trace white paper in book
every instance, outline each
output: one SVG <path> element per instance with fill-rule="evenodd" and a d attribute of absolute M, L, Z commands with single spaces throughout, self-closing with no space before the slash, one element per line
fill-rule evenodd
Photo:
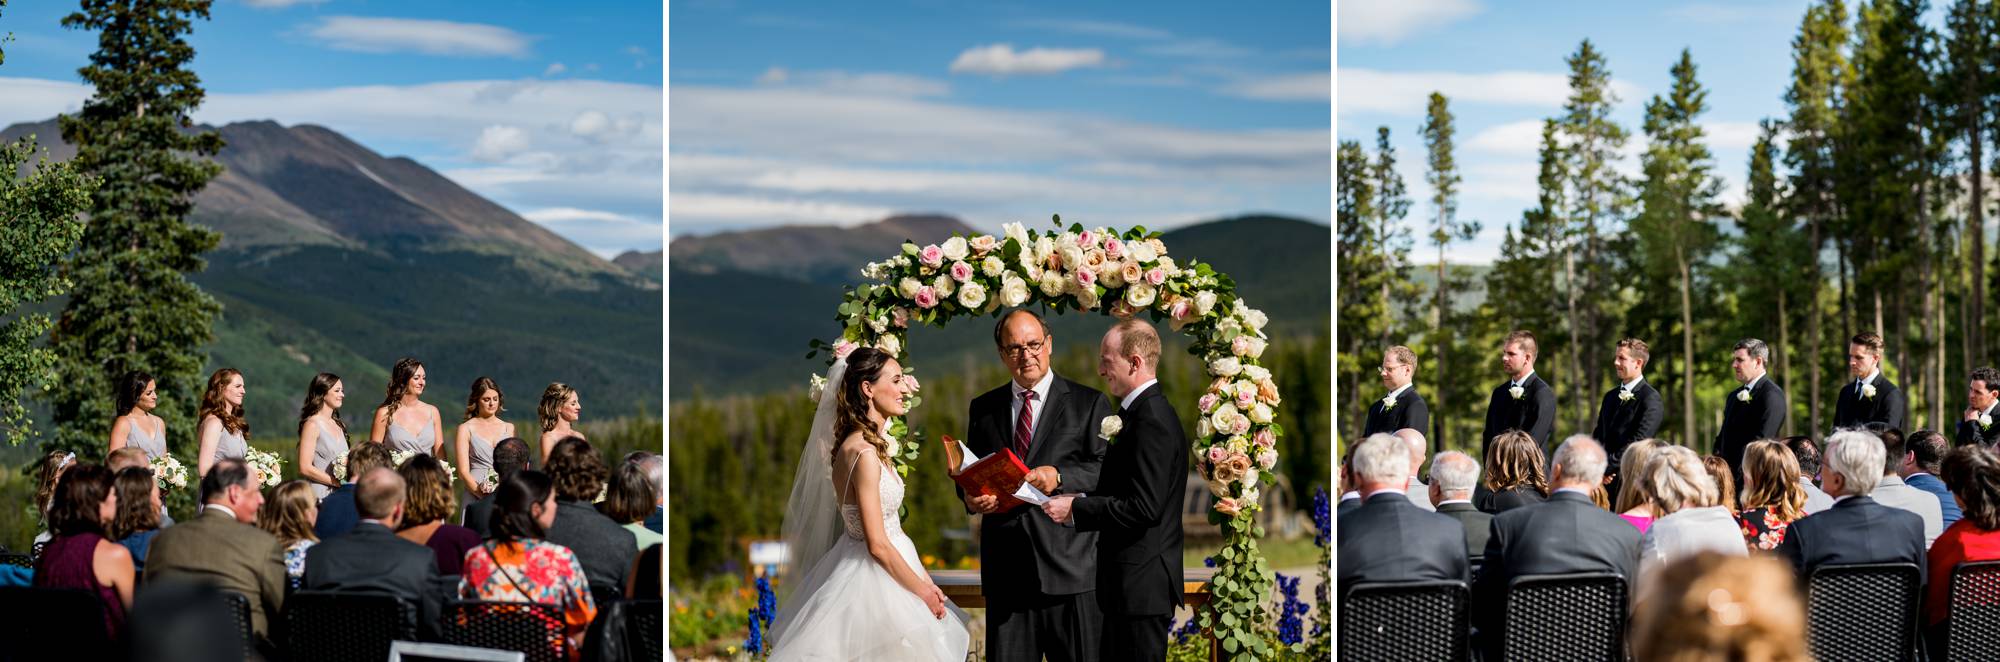
<path fill-rule="evenodd" d="M 1046 494 L 1027 482 L 1023 482 L 1019 489 L 1013 495 L 1014 497 L 1028 503 L 1038 505 L 1047 503 L 1050 499 Z M 958 468 L 962 472 L 983 458 L 977 457 L 962 441 L 958 441 L 960 453 L 964 459 L 962 466 Z"/>

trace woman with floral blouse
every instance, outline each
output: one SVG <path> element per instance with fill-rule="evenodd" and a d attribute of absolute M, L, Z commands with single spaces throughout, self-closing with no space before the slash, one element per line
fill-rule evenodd
<path fill-rule="evenodd" d="M 1751 443 L 1746 449 L 1743 461 L 1744 482 L 1740 512 L 1738 518 L 1748 549 L 1772 551 L 1783 541 L 1786 530 L 1790 523 L 1804 516 L 1806 495 L 1800 483 L 1800 468 L 1794 455 L 1781 441 L 1764 440 Z"/>
<path fill-rule="evenodd" d="M 502 479 L 496 491 L 490 541 L 467 552 L 460 588 L 461 598 L 473 600 L 538 603 L 560 607 L 572 659 L 579 658 L 583 635 L 597 612 L 581 562 L 569 548 L 543 540 L 557 514 L 552 481 L 546 473 L 525 469 Z"/>

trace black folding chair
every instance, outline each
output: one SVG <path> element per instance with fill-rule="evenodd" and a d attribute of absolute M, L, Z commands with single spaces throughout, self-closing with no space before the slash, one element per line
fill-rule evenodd
<path fill-rule="evenodd" d="M 339 591 L 300 590 L 288 597 L 285 602 L 286 646 L 294 662 L 357 660 L 386 660 L 392 643 L 396 640 L 416 640 L 416 607 L 407 600 L 386 594 Z"/>
<path fill-rule="evenodd" d="M 1616 573 L 1580 573 L 1576 574 L 1520 576 L 1510 582 L 1504 624 L 1503 647 L 1505 660 L 1595 660 L 1616 661 L 1624 659 L 1627 601 L 1625 579 Z"/>
<path fill-rule="evenodd" d="M 255 652 L 255 638 L 249 602 L 246 596 L 231 591 L 220 591 L 219 593 L 226 609 L 231 616 L 233 625 L 240 638 L 241 648 L 245 659 L 253 659 Z"/>
<path fill-rule="evenodd" d="M 1834 565 L 1822 566 L 1813 571 L 1807 583 L 1807 622 L 1809 647 L 1814 658 L 1821 660 L 1914 660 L 1917 649 L 1917 608 L 1920 600 L 1921 572 L 1915 564 L 1904 563 Z"/>
<path fill-rule="evenodd" d="M 1953 571 L 1951 579 L 1945 659 L 1976 661 L 2000 660 L 2000 561 L 1961 562 Z"/>
<path fill-rule="evenodd" d="M 34 558 L 28 554 L 14 553 L 0 553 L 0 564 L 9 565 L 32 570 L 34 566 Z"/>
<path fill-rule="evenodd" d="M 1397 660 L 1402 662 L 1437 661 L 1458 662 L 1468 659 L 1468 614 L 1469 590 L 1465 583 L 1458 581 L 1428 581 L 1400 583 L 1366 583 L 1353 586 L 1342 598 L 1339 609 L 1338 658 L 1346 660 Z"/>
<path fill-rule="evenodd" d="M 557 606 L 545 604 L 485 601 L 456 601 L 446 605 L 441 627 L 445 643 L 520 652 L 524 654 L 529 662 L 567 662 L 569 653 L 563 613 Z"/>
<path fill-rule="evenodd" d="M 104 605 L 96 594 L 82 590 L 12 586 L 0 588 L 0 641 L 8 642 L 0 659 L 49 659 L 38 655 L 78 660 L 110 659 L 116 657 L 118 648 L 106 628 Z"/>

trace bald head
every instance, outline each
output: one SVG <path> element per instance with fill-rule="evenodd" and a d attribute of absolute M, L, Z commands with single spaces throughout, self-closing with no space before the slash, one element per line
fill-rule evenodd
<path fill-rule="evenodd" d="M 1588 490 L 1600 484 L 1607 464 L 1607 456 L 1602 446 L 1588 435 L 1578 434 L 1567 438 L 1557 450 L 1551 461 L 1552 484 L 1556 487 L 1574 487 Z"/>
<path fill-rule="evenodd" d="M 405 481 L 397 472 L 391 469 L 379 467 L 371 470 L 358 481 L 355 499 L 357 512 L 361 518 L 381 520 L 393 530 L 400 523 L 402 508 L 407 498 Z"/>
<path fill-rule="evenodd" d="M 1411 459 L 1411 476 L 1419 475 L 1418 474 L 1428 447 L 1424 435 L 1418 430 L 1411 428 L 1398 429 L 1394 434 L 1406 447 Z"/>

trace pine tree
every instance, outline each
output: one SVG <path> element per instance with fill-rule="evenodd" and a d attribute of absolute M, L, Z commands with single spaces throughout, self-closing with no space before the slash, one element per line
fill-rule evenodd
<path fill-rule="evenodd" d="M 84 0 L 82 10 L 63 18 L 64 27 L 99 31 L 99 47 L 80 73 L 96 90 L 78 115 L 60 117 L 63 139 L 77 147 L 76 168 L 100 178 L 81 245 L 62 270 L 76 285 L 50 340 L 58 359 L 59 378 L 48 389 L 63 446 L 79 449 L 99 447 L 113 418 L 113 379 L 131 370 L 145 370 L 156 377 L 163 405 L 155 411 L 166 419 L 178 448 L 189 445 L 202 355 L 220 306 L 185 276 L 206 267 L 199 254 L 218 245 L 219 234 L 186 223 L 196 193 L 222 169 L 206 157 L 219 152 L 223 140 L 213 132 L 195 132 L 190 115 L 205 96 L 198 77 L 188 67 L 195 53 L 183 36 L 191 31 L 193 18 L 209 18 L 209 0 Z"/>
<path fill-rule="evenodd" d="M 1341 327 L 1337 382 L 1342 392 L 1336 397 L 1342 421 L 1364 420 L 1365 412 L 1361 404 L 1368 399 L 1360 395 L 1369 364 L 1365 357 L 1371 341 L 1388 322 L 1388 309 L 1379 298 L 1382 282 L 1390 276 L 1382 261 L 1374 224 L 1374 193 L 1367 154 L 1359 142 L 1342 141 L 1337 150 L 1336 219 L 1337 225 L 1336 276 L 1339 284 L 1337 314 Z"/>
<path fill-rule="evenodd" d="M 1564 389 L 1576 413 L 1572 423 L 1576 429 L 1591 429 L 1592 398 L 1582 395 L 1599 391 L 1605 367 L 1609 362 L 1609 333 L 1619 326 L 1619 298 L 1609 294 L 1616 289 L 1613 280 L 1619 261 L 1609 239 L 1619 233 L 1632 202 L 1628 184 L 1615 168 L 1629 134 L 1609 117 L 1619 99 L 1610 87 L 1611 75 L 1605 58 L 1587 38 L 1568 59 L 1570 92 L 1559 121 L 1567 157 L 1567 230 L 1563 255 L 1566 290 L 1565 308 L 1569 324 L 1569 388 Z"/>
<path fill-rule="evenodd" d="M 1555 119 L 1544 121 L 1538 155 L 1538 205 L 1523 212 L 1519 227 L 1505 229 L 1499 255 L 1485 279 L 1487 295 L 1476 316 L 1481 337 L 1497 339 L 1516 329 L 1533 330 L 1542 348 L 1561 346 L 1575 342 L 1564 326 L 1566 289 L 1558 286 L 1564 263 L 1567 200 L 1564 186 L 1570 175 L 1566 169 L 1569 162 Z M 1463 377 L 1449 381 L 1466 384 L 1477 394 L 1492 386 L 1498 376 L 1469 372 Z M 1483 426 L 1478 408 L 1484 401 L 1473 401 L 1466 410 L 1473 439 Z M 1537 370 L 1553 385 L 1568 372 L 1564 366 L 1550 371 L 1538 364 Z M 1485 347 L 1489 357 L 1500 348 Z M 1479 448 L 1476 440 L 1469 448 Z"/>
<path fill-rule="evenodd" d="M 1640 198 L 1644 209 L 1632 223 L 1639 249 L 1636 256 L 1642 280 L 1642 302 L 1638 308 L 1660 318 L 1667 310 L 1677 310 L 1682 370 L 1680 382 L 1683 438 L 1692 440 L 1695 432 L 1694 377 L 1696 319 L 1694 304 L 1697 277 L 1705 280 L 1706 263 L 1719 238 L 1712 219 L 1725 213 L 1718 200 L 1723 183 L 1713 174 L 1714 164 L 1697 118 L 1707 110 L 1706 93 L 1699 84 L 1690 52 L 1684 49 L 1671 71 L 1673 82 L 1669 96 L 1655 96 L 1646 106 L 1644 128 L 1650 143 L 1642 159 L 1644 177 Z M 1654 327 L 1662 332 L 1674 326 L 1669 320 Z M 1712 319 L 1705 305 L 1701 320 Z M 1665 340 L 1664 332 L 1655 340 Z"/>
<path fill-rule="evenodd" d="M 1823 342 L 1821 292 L 1825 282 L 1821 266 L 1822 250 L 1840 216 L 1838 144 L 1841 128 L 1839 120 L 1853 73 L 1843 49 L 1848 37 L 1846 8 L 1841 0 L 1827 0 L 1808 9 L 1793 44 L 1794 75 L 1784 100 L 1792 109 L 1787 125 L 1791 135 L 1783 160 L 1792 173 L 1788 210 L 1805 221 L 1809 254 L 1803 279 L 1812 287 L 1808 297 L 1805 361 L 1808 374 L 1809 431 L 1823 430 L 1821 376 L 1827 357 L 1821 348 Z"/>
<path fill-rule="evenodd" d="M 1733 288 L 1738 294 L 1737 327 L 1731 330 L 1739 337 L 1764 333 L 1769 319 L 1753 311 L 1775 311 L 1778 332 L 1772 344 L 1776 369 L 1773 376 L 1782 384 L 1793 384 L 1791 339 L 1796 331 L 1790 324 L 1799 301 L 1818 290 L 1805 276 L 1810 270 L 1806 237 L 1786 208 L 1782 182 L 1776 176 L 1775 165 L 1779 159 L 1777 142 L 1781 127 L 1776 121 L 1764 120 L 1750 157 L 1745 200 L 1740 212 L 1740 257 L 1732 266 Z M 1795 415 L 1788 415 L 1785 430 L 1793 430 Z M 1795 399 L 1791 402 L 1795 409 L 1800 403 Z"/>
<path fill-rule="evenodd" d="M 1421 129 L 1428 153 L 1426 181 L 1432 189 L 1431 201 L 1435 222 L 1430 238 L 1437 251 L 1428 344 L 1432 347 L 1429 374 L 1447 376 L 1457 364 L 1453 355 L 1464 353 L 1459 348 L 1461 315 L 1455 312 L 1451 295 L 1472 286 L 1460 270 L 1450 267 L 1447 258 L 1449 245 L 1455 241 L 1468 241 L 1477 235 L 1481 225 L 1475 221 L 1462 221 L 1456 217 L 1458 186 L 1461 180 L 1454 156 L 1454 121 L 1445 96 L 1434 91 L 1429 98 L 1426 120 Z M 1432 411 L 1439 412 L 1449 411 L 1452 395 L 1440 379 L 1431 401 Z M 1442 450 L 1447 442 L 1441 416 L 1433 416 L 1432 447 Z"/>
<path fill-rule="evenodd" d="M 1985 307 L 1986 266 L 1985 239 L 1986 194 L 1984 180 L 1986 134 L 1989 127 L 1992 94 L 2000 93 L 2000 74 L 1994 67 L 2000 61 L 1995 4 L 1982 0 L 1957 0 L 1950 8 L 1945 22 L 1951 34 L 1948 44 L 1948 57 L 1940 77 L 1943 111 L 1949 118 L 1948 130 L 1963 140 L 1967 155 L 1969 198 L 1967 205 L 1969 216 L 1963 241 L 1970 253 L 1963 267 L 1969 273 L 1961 333 L 1962 362 L 1970 366 L 1986 354 Z"/>

